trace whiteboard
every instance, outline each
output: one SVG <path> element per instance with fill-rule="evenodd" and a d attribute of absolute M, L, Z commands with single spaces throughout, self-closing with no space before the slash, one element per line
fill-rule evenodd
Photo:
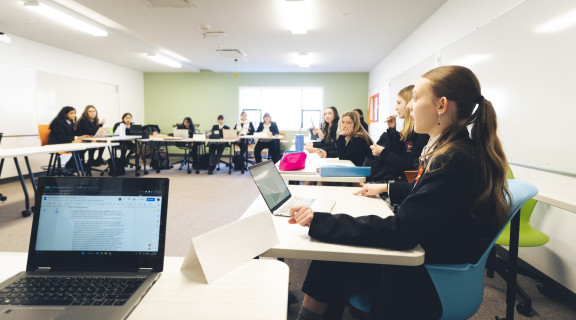
<path fill-rule="evenodd" d="M 441 50 L 441 65 L 459 64 L 469 67 L 479 78 L 485 98 L 492 101 L 497 112 L 499 123 L 499 134 L 509 161 L 556 170 L 576 173 L 576 147 L 573 142 L 576 137 L 576 101 L 574 97 L 576 89 L 576 26 L 557 33 L 539 34 L 533 30 L 554 18 L 576 10 L 576 3 L 572 0 L 528 0 L 460 40 Z"/>
<path fill-rule="evenodd" d="M 36 108 L 36 70 L 4 64 L 0 64 L 0 132 L 4 132 L 4 136 L 27 135 L 35 135 L 38 131 L 37 127 Z"/>
<path fill-rule="evenodd" d="M 77 115 L 78 119 L 87 105 L 94 105 L 98 111 L 100 121 L 104 118 L 107 120 L 106 126 L 111 126 L 115 123 L 120 121 L 119 95 L 116 85 L 89 80 L 76 78 L 38 71 L 37 76 L 37 112 L 38 124 L 49 124 L 52 120 L 64 106 L 71 106 L 76 108 Z"/>

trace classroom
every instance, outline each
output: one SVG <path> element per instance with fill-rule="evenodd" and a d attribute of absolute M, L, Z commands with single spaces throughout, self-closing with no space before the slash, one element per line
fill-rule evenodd
<path fill-rule="evenodd" d="M 90 17 L 109 32 L 108 37 L 94 37 L 76 32 L 44 18 L 31 17 L 22 4 L 34 6 L 37 1 L 5 0 L 0 6 L 0 114 L 1 149 L 39 146 L 38 125 L 47 125 L 64 105 L 75 106 L 78 116 L 87 104 L 93 104 L 109 126 L 121 121 L 123 113 L 131 113 L 135 124 L 155 124 L 164 133 L 169 133 L 186 117 L 191 117 L 199 133 L 204 134 L 217 123 L 217 116 L 223 115 L 226 125 L 233 128 L 244 109 L 250 112 L 250 120 L 257 128 L 265 109 L 250 104 L 250 89 L 277 88 L 288 90 L 319 89 L 322 103 L 311 110 L 301 107 L 288 117 L 283 115 L 287 108 L 279 107 L 270 113 L 283 135 L 282 151 L 290 149 L 297 134 L 309 134 L 311 122 L 320 125 L 324 107 L 336 106 L 340 115 L 361 108 L 369 125 L 369 135 L 375 142 L 386 129 L 386 117 L 395 113 L 397 94 L 402 88 L 415 83 L 427 71 L 441 66 L 462 65 L 473 71 L 481 83 L 483 97 L 493 103 L 498 119 L 498 134 L 515 179 L 528 182 L 539 190 L 529 224 L 550 238 L 543 246 L 520 246 L 518 257 L 555 284 L 567 305 L 576 305 L 576 235 L 572 230 L 576 222 L 576 205 L 573 194 L 576 189 L 576 150 L 569 142 L 576 133 L 571 121 L 576 115 L 576 103 L 572 99 L 576 27 L 576 6 L 569 0 L 520 0 L 344 1 L 333 4 L 326 0 L 250 0 L 244 5 L 254 7 L 254 18 L 250 19 L 251 12 L 231 0 L 216 4 L 206 0 L 134 0 L 118 2 L 110 0 L 39 0 L 77 16 Z M 202 227 L 189 233 L 169 234 L 172 227 L 168 221 L 167 256 L 185 256 L 191 238 L 234 222 L 253 206 L 259 194 L 248 172 L 228 171 L 224 163 L 211 176 L 205 171 L 188 174 L 176 166 L 156 174 L 151 168 L 145 178 L 170 178 L 170 203 L 181 201 L 177 208 L 199 208 Z M 4 234 L 16 220 L 29 219 L 19 216 L 23 200 L 17 169 L 10 158 L 4 159 L 0 179 L 0 194 L 9 194 L 8 200 L 0 204 L 0 252 L 27 252 L 18 239 L 5 239 Z M 314 16 L 322 18 L 310 25 L 307 34 L 283 40 L 290 45 L 275 51 L 275 41 L 267 38 L 291 32 L 273 21 L 284 2 L 309 2 Z M 282 315 L 295 320 L 301 303 L 301 288 L 308 264 L 304 266 L 295 257 L 286 256 L 286 262 L 290 268 L 290 295 L 296 291 L 299 301 Z M 531 318 L 516 312 L 517 319 L 575 319 L 576 309 L 567 306 L 560 315 L 545 313 L 555 307 L 535 305 Z M 497 312 L 482 310 L 473 319 L 504 317 L 505 293 L 503 288 L 499 300 L 484 299 L 484 304 L 498 305 Z M 31 170 L 38 176 L 43 174 L 50 155 L 30 155 Z M 145 54 L 165 55 L 179 61 L 182 67 L 175 69 L 151 61 Z M 220 190 L 229 195 L 233 205 L 207 202 Z M 295 60 L 308 51 L 310 67 L 299 67 Z M 171 145 L 167 150 L 172 160 L 178 160 L 182 153 L 180 148 Z M 154 18 L 178 23 L 161 28 L 154 28 Z M 182 34 L 162 42 L 162 32 Z M 521 285 L 531 285 L 530 294 L 539 294 L 534 280 Z M 258 44 L 245 49 L 238 37 Z M 355 34 L 359 40 L 354 49 L 342 42 L 353 41 Z M 193 12 L 190 21 L 181 18 L 186 10 Z M 182 223 L 196 224 L 191 217 L 182 217 Z M 269 20 L 251 23 L 267 14 Z M 186 190 L 192 190 L 197 199 L 192 200 Z M 364 29 L 372 39 L 365 43 Z M 194 38 L 191 46 L 184 45 L 188 38 Z M 401 23 L 402 15 L 414 16 Z M 217 215 L 222 211 L 235 211 L 228 215 Z M 104 41 L 112 42 L 108 53 Z M 304 272 L 294 277 L 292 269 Z M 133 177 L 132 169 L 127 169 L 127 176 Z M 382 12 L 388 9 L 404 11 L 400 12 Z M 388 21 L 372 23 L 375 18 Z M 239 51 L 215 51 L 232 48 Z M 309 36 L 313 41 L 300 41 Z"/>

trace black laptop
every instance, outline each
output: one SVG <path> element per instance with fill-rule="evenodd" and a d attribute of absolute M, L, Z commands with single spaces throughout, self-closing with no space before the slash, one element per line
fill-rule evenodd
<path fill-rule="evenodd" d="M 51 177 L 40 177 L 38 181 L 36 199 L 26 271 L 18 274 L 0 284 L 0 319 L 125 319 L 158 278 L 163 268 L 169 180 L 164 178 Z"/>

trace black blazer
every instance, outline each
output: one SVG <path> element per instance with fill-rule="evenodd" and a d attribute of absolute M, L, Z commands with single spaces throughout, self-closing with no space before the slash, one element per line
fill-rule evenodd
<path fill-rule="evenodd" d="M 119 125 L 123 123 L 124 122 L 117 122 L 113 127 L 113 132 L 115 132 Z M 131 133 L 130 134 L 130 130 L 127 126 L 126 131 L 126 135 L 130 135 Z M 131 125 L 133 124 L 132 122 Z"/>
<path fill-rule="evenodd" d="M 177 129 L 188 129 L 188 137 L 191 138 L 192 138 L 195 132 L 195 127 L 193 123 L 190 123 L 189 129 L 184 126 L 184 124 L 179 124 L 177 125 Z"/>
<path fill-rule="evenodd" d="M 51 130 L 49 136 L 48 144 L 54 144 L 71 143 L 74 139 L 75 135 L 74 128 L 74 123 L 70 124 L 66 120 L 60 119 L 56 119 L 51 123 L 50 128 Z"/>
<path fill-rule="evenodd" d="M 77 136 L 86 135 L 95 135 L 99 128 L 102 127 L 102 124 L 96 124 L 88 119 L 86 118 L 82 118 L 77 122 L 76 127 L 76 134 Z"/>
<path fill-rule="evenodd" d="M 401 141 L 400 133 L 393 128 L 389 128 L 386 132 L 383 133 L 377 143 L 377 144 L 386 147 L 376 159 L 393 172 L 395 177 L 402 177 L 404 176 L 403 172 L 407 170 L 416 170 L 418 167 L 418 161 L 423 149 L 428 142 L 429 138 L 428 134 L 419 134 L 412 132 L 405 141 Z"/>
<path fill-rule="evenodd" d="M 328 157 L 337 157 L 342 160 L 349 160 L 353 162 L 355 166 L 362 166 L 366 157 L 371 155 L 371 151 L 369 143 L 365 139 L 361 137 L 352 137 L 347 145 L 346 143 L 345 136 L 340 136 L 337 140 L 335 148 L 325 149 Z"/>
<path fill-rule="evenodd" d="M 331 127 L 327 137 L 318 142 L 314 142 L 313 145 L 314 148 L 323 148 L 321 149 L 333 147 L 335 145 L 337 138 L 338 123 L 336 122 Z M 327 127 L 329 125 L 326 123 L 324 123 L 323 127 Z M 323 130 L 324 134 L 326 134 L 325 130 Z"/>
<path fill-rule="evenodd" d="M 218 124 L 215 125 L 214 124 L 211 130 L 210 135 L 215 134 L 215 133 L 217 130 L 220 137 L 221 138 L 223 138 L 223 129 L 231 129 L 228 126 L 224 125 L 221 131 Z"/>
<path fill-rule="evenodd" d="M 276 122 L 272 121 L 271 123 L 270 130 L 273 135 L 275 135 L 279 134 L 279 130 L 277 125 Z M 261 121 L 256 131 L 257 132 L 262 132 L 264 129 L 264 123 L 262 122 Z"/>
<path fill-rule="evenodd" d="M 457 137 L 460 148 L 444 156 L 433 163 L 430 171 L 425 171 L 415 185 L 404 182 L 390 184 L 389 195 L 391 202 L 399 205 L 395 215 L 384 218 L 372 215 L 354 218 L 348 215 L 316 212 L 310 226 L 309 234 L 312 238 L 334 243 L 405 250 L 410 249 L 418 244 L 422 246 L 426 252 L 425 263 L 446 264 L 475 263 L 495 235 L 486 216 L 492 209 L 482 206 L 473 208 L 472 204 L 484 188 L 476 178 L 482 175 L 473 141 L 469 138 L 467 130 L 463 130 Z M 410 290 L 429 290 L 433 284 L 426 271 L 421 273 L 418 279 L 403 279 L 407 283 L 416 285 Z M 393 305 L 398 308 L 410 308 L 414 306 L 412 298 L 407 301 L 394 301 Z M 423 266 L 417 267 L 403 267 L 402 269 L 416 269 L 425 270 Z M 390 292 L 395 292 L 395 288 L 389 288 Z"/>

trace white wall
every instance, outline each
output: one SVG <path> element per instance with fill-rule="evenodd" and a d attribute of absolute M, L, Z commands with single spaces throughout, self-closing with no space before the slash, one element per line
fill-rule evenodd
<path fill-rule="evenodd" d="M 11 45 L 0 43 L 0 63 L 19 67 L 32 69 L 38 72 L 44 72 L 74 78 L 110 84 L 118 87 L 120 113 L 131 112 L 134 117 L 134 121 L 142 123 L 144 119 L 144 94 L 143 73 L 77 54 L 11 35 L 12 41 Z M 5 137 L 2 141 L 2 147 L 19 147 L 39 145 L 38 137 L 33 136 L 21 137 Z M 47 165 L 48 157 L 44 155 L 30 157 L 32 165 L 34 171 L 39 171 L 41 166 Z M 12 160 L 7 158 L 2 173 L 2 177 L 16 176 L 16 172 Z M 0 110 L 0 117 L 9 117 L 11 112 L 17 112 L 17 110 Z M 112 124 L 121 119 L 106 119 Z M 83 111 L 83 106 L 75 106 L 78 112 Z M 36 118 L 35 114 L 29 116 Z"/>
<path fill-rule="evenodd" d="M 392 97 L 389 92 L 389 85 L 392 79 L 413 67 L 432 55 L 438 55 L 439 51 L 476 30 L 509 10 L 514 10 L 515 6 L 524 2 L 524 0 L 489 0 L 485 1 L 463 0 L 449 0 L 391 53 L 382 60 L 370 73 L 369 94 L 379 93 L 381 102 L 380 106 L 382 115 L 393 113 Z M 552 240 L 544 246 L 535 248 L 524 248 L 520 250 L 520 257 L 534 266 L 572 291 L 576 293 L 576 235 L 573 231 L 573 227 L 576 223 L 576 213 L 553 207 L 539 202 L 532 217 L 532 225 L 548 234 Z M 556 179 L 555 174 L 525 168 L 521 169 L 516 168 L 514 173 L 517 179 L 531 180 L 536 176 L 546 175 L 562 184 L 563 179 Z M 377 136 L 382 132 L 383 128 L 377 124 L 371 124 L 371 134 Z M 440 64 L 441 60 L 435 63 Z"/>

